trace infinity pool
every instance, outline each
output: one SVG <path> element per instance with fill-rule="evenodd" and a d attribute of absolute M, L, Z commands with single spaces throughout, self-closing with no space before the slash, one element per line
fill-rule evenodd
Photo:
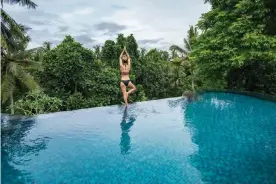
<path fill-rule="evenodd" d="M 276 183 L 276 103 L 262 100 L 246 96 L 222 93 L 204 93 L 199 101 L 189 103 L 181 98 L 174 98 L 131 104 L 127 110 L 120 106 L 113 106 L 42 115 L 29 119 L 13 120 L 5 121 L 2 117 L 1 139 L 2 147 L 1 154 L 2 158 L 1 171 L 3 184 L 18 184 L 25 183 L 48 184 L 141 184 L 196 184 L 205 183 L 226 184 L 244 183 L 257 184 Z"/>

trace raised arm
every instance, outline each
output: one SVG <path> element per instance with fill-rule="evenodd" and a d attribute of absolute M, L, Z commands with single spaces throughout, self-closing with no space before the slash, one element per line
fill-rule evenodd
<path fill-rule="evenodd" d="M 131 59 L 126 49 L 126 47 L 124 47 L 124 51 L 125 51 L 128 58 L 128 64 L 130 67 L 131 63 Z"/>
<path fill-rule="evenodd" d="M 119 60 L 120 64 L 120 67 L 123 66 L 122 57 L 125 50 L 125 49 L 121 52 Z"/>

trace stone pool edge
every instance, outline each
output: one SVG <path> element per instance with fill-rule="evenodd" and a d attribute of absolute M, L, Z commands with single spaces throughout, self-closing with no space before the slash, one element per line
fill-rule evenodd
<path fill-rule="evenodd" d="M 230 93 L 244 95 L 257 98 L 264 100 L 275 102 L 276 102 L 276 96 L 275 96 L 264 94 L 254 92 L 244 91 L 230 90 L 226 90 L 220 89 L 222 90 L 210 89 L 205 89 L 203 90 L 196 90 L 197 93 L 201 95 L 201 94 L 213 92 L 222 93 Z M 68 111 L 57 111 L 59 112 L 54 112 L 50 113 L 40 114 L 32 116 L 20 115 L 12 115 L 4 113 L 1 113 L 1 120 L 3 120 L 2 117 L 10 119 L 8 120 L 26 119 L 33 118 L 40 115 L 47 115 L 52 114 L 66 112 L 70 112 Z M 154 101 L 168 99 L 183 98 L 183 96 L 178 96 L 180 97 L 171 97 L 159 99 L 149 100 L 138 102 L 132 103 L 134 104 L 152 101 Z M 121 104 L 114 104 L 116 105 L 103 106 L 87 108 L 81 109 L 71 110 L 71 112 L 81 110 L 95 108 L 100 108 L 116 106 L 124 106 Z"/>
<path fill-rule="evenodd" d="M 44 116 L 58 114 L 68 112 L 76 113 L 74 112 L 84 110 L 96 109 L 112 107 L 119 107 L 124 108 L 124 105 L 122 104 L 115 104 L 113 105 L 100 106 L 94 107 L 84 108 L 72 110 L 68 110 L 53 112 L 39 114 L 33 115 L 20 115 L 16 114 L 12 115 L 7 113 L 1 113 L 1 124 L 8 121 L 19 120 L 28 120 L 34 118 L 36 118 L 40 116 Z M 184 99 L 183 96 L 179 96 L 177 97 L 171 97 L 158 99 L 148 100 L 131 103 L 130 102 L 129 106 L 142 103 L 153 101 L 163 100 L 178 99 Z"/>

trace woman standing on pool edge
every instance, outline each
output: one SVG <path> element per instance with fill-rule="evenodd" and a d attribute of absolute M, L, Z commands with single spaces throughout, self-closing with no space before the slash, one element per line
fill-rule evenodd
<path fill-rule="evenodd" d="M 123 96 L 124 101 L 126 106 L 128 105 L 128 95 L 132 93 L 136 90 L 136 88 L 131 81 L 129 77 L 129 73 L 131 68 L 131 60 L 129 55 L 126 49 L 126 47 L 125 46 L 120 56 L 120 64 L 121 80 L 120 84 Z M 130 87 L 130 89 L 127 93 L 127 87 Z M 125 51 L 125 55 L 124 53 Z"/>

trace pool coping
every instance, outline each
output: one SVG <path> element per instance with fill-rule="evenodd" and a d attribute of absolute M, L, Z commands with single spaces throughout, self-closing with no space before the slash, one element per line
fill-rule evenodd
<path fill-rule="evenodd" d="M 275 96 L 264 94 L 253 92 L 246 91 L 228 90 L 223 90 L 209 89 L 206 89 L 202 90 L 196 90 L 196 93 L 200 94 L 213 92 L 222 93 L 230 93 L 244 95 L 258 98 L 264 100 L 275 102 L 276 102 L 276 96 Z M 1 113 L 1 119 L 3 122 L 3 119 L 13 120 L 22 119 L 27 119 L 42 115 L 46 115 L 58 113 L 67 112 L 69 111 L 59 111 L 57 112 L 47 113 L 43 114 L 39 114 L 31 116 L 21 115 L 12 115 L 5 113 Z M 178 97 L 172 97 L 157 99 L 153 100 L 149 100 L 138 102 L 134 102 L 140 104 L 141 103 L 145 102 L 161 100 L 168 99 L 180 98 L 184 96 L 180 96 Z M 116 106 L 123 106 L 120 104 L 115 105 L 103 106 L 88 108 L 83 108 L 85 109 L 100 108 Z M 74 110 L 70 110 L 73 111 L 84 110 L 82 109 L 78 109 Z"/>
<path fill-rule="evenodd" d="M 206 90 L 201 90 L 195 91 L 200 94 L 212 92 L 225 93 L 229 93 L 238 94 L 254 97 L 264 100 L 275 102 L 276 102 L 276 96 L 269 95 L 267 94 L 263 94 L 254 92 L 246 91 L 230 90 L 226 90 L 220 89 L 222 90 L 208 89 L 204 89 Z"/>

